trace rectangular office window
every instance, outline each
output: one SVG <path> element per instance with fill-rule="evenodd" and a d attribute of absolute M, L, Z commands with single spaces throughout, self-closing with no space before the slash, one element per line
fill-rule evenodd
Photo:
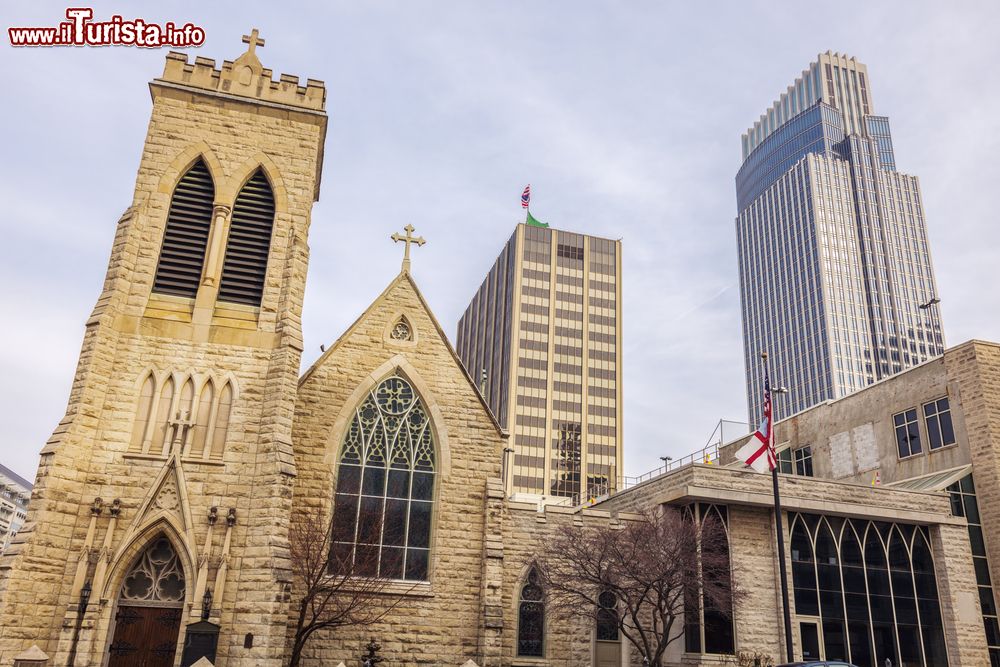
<path fill-rule="evenodd" d="M 923 408 L 929 441 L 929 445 L 932 450 L 956 443 L 952 421 L 948 396 L 926 404 Z"/>
<path fill-rule="evenodd" d="M 779 473 L 788 474 L 793 474 L 792 450 L 787 447 L 777 452 L 778 466 Z"/>
<path fill-rule="evenodd" d="M 905 458 L 920 453 L 921 449 L 918 426 L 918 422 L 916 409 L 910 409 L 901 413 L 895 414 L 893 418 L 899 456 L 901 458 Z"/>
<path fill-rule="evenodd" d="M 795 471 L 797 475 L 813 477 L 813 466 L 811 450 L 811 446 L 807 445 L 795 450 L 794 453 Z"/>

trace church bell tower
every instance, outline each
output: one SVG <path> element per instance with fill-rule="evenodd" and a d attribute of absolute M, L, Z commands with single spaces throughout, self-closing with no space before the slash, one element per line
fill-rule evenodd
<path fill-rule="evenodd" d="M 44 446 L 27 522 L 0 564 L 0 666 L 35 645 L 56 665 L 187 665 L 205 654 L 218 666 L 280 666 L 284 648 L 289 576 L 287 523 L 295 474 L 290 437 L 302 346 L 301 313 L 308 257 L 307 237 L 312 203 L 318 199 L 327 117 L 323 82 L 282 74 L 276 80 L 257 58 L 264 41 L 255 30 L 243 38 L 247 50 L 232 63 L 169 52 L 162 75 L 151 82 L 152 111 L 131 204 L 118 222 L 103 290 L 89 319 L 65 416 Z"/>

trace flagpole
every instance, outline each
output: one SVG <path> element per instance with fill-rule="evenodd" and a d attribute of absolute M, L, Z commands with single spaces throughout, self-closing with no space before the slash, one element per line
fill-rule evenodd
<path fill-rule="evenodd" d="M 794 662 L 794 651 L 792 637 L 792 628 L 789 604 L 789 597 L 788 582 L 784 540 L 783 519 L 780 498 L 778 475 L 778 460 L 775 452 L 774 466 L 772 470 L 772 481 L 775 511 L 776 536 L 779 561 L 779 566 L 786 650 L 788 662 Z M 772 453 L 774 453 L 774 409 L 772 396 L 772 413 L 768 430 L 769 446 Z M 767 352 L 762 352 L 761 356 L 764 364 L 765 378 L 769 377 L 767 360 L 768 356 Z"/>

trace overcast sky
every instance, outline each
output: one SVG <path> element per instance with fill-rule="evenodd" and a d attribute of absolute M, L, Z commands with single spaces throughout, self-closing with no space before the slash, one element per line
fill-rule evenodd
<path fill-rule="evenodd" d="M 401 251 L 387 237 L 410 222 L 429 242 L 413 256 L 413 273 L 448 334 L 522 214 L 518 195 L 531 182 L 533 214 L 557 228 L 624 239 L 624 409 L 626 474 L 635 475 L 656 466 L 660 455 L 680 456 L 703 447 L 719 418 L 747 419 L 736 265 L 734 177 L 740 163 L 740 135 L 821 50 L 847 52 L 868 65 L 875 114 L 889 115 L 899 170 L 920 176 L 948 345 L 974 338 L 1000 340 L 998 193 L 1000 186 L 1000 2 L 880 2 L 853 9 L 825 3 L 426 1 L 333 3 L 96 3 L 95 16 L 196 23 L 207 30 L 207 43 L 190 55 L 234 60 L 244 48 L 239 38 L 256 25 L 267 45 L 258 51 L 265 68 L 327 82 L 329 123 L 321 196 L 312 213 L 310 266 L 304 313 L 305 369 L 353 320 L 397 273 Z M 33 480 L 39 451 L 63 414 L 87 317 L 100 291 L 117 218 L 130 203 L 150 108 L 147 81 L 161 74 L 165 51 L 123 47 L 12 49 L 4 33 L 0 50 L 2 153 L 0 164 L 0 313 L 0 462 Z M 26 1 L 3 9 L 3 27 L 58 24 L 67 5 Z"/>

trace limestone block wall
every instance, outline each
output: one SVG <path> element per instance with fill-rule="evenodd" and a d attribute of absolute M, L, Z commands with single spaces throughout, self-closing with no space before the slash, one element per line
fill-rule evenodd
<path fill-rule="evenodd" d="M 306 241 L 311 206 L 316 194 L 326 119 L 321 109 L 282 108 L 160 81 L 152 83 L 153 109 L 138 172 L 134 200 L 118 223 L 103 289 L 87 325 L 66 413 L 45 447 L 26 526 L 0 565 L 4 591 L 0 616 L 0 663 L 36 643 L 58 663 L 65 661 L 79 592 L 78 561 L 87 560 L 84 579 L 93 579 L 100 559 L 108 570 L 103 586 L 95 590 L 84 623 L 77 665 L 97 664 L 109 639 L 116 596 L 124 569 L 156 531 L 166 530 L 181 554 L 187 583 L 186 614 L 197 614 L 202 602 L 193 598 L 199 570 L 207 567 L 212 583 L 219 567 L 224 521 L 215 527 L 212 542 L 207 542 L 209 506 L 236 510 L 227 580 L 215 601 L 213 618 L 223 625 L 218 664 L 279 665 L 284 639 L 282 580 L 287 578 L 287 539 L 282 527 L 290 507 L 293 466 L 290 441 L 301 342 L 300 319 L 308 254 Z M 231 207 L 239 188 L 258 166 L 264 167 L 274 191 L 276 211 L 263 299 L 259 309 L 217 308 L 212 290 L 201 290 L 195 301 L 150 295 L 171 194 L 179 177 L 201 155 L 215 180 L 216 205 Z M 233 379 L 237 389 L 224 457 L 216 463 L 128 453 L 142 374 L 149 370 Z M 90 504 L 95 497 L 122 501 L 115 531 L 107 537 L 110 520 L 107 510 L 97 518 L 90 548 L 86 543 L 91 521 Z M 155 498 L 157 484 L 170 476 L 180 482 L 176 503 Z M 252 652 L 239 654 L 246 631 L 259 635 Z"/>
<path fill-rule="evenodd" d="M 973 466 L 973 476 L 995 595 L 997 591 L 996 582 L 1000 581 L 1000 344 L 977 341 L 946 353 L 945 361 L 951 382 L 961 402 L 967 436 L 968 450 Z"/>
<path fill-rule="evenodd" d="M 459 362 L 408 273 L 401 273 L 339 340 L 303 376 L 298 392 L 293 437 L 297 474 L 291 513 L 292 529 L 308 515 L 318 513 L 330 522 L 337 468 L 343 436 L 358 403 L 384 378 L 398 372 L 410 381 L 430 414 L 437 446 L 429 581 L 400 587 L 404 598 L 382 623 L 366 628 L 355 627 L 317 633 L 308 645 L 304 665 L 325 665 L 354 659 L 373 635 L 381 642 L 388 665 L 399 666 L 460 664 L 471 657 L 481 666 L 481 628 L 483 624 L 483 560 L 487 545 L 487 480 L 499 478 L 504 436 Z M 401 315 L 409 322 L 414 340 L 394 340 L 389 333 Z M 496 534 L 494 506 L 491 532 Z M 300 592 L 293 587 L 293 604 Z M 294 618 L 289 620 L 289 634 L 294 627 Z"/>
<path fill-rule="evenodd" d="M 944 524 L 934 527 L 931 534 L 933 551 L 949 661 L 953 665 L 990 665 L 990 660 L 987 650 L 975 573 L 973 567 L 966 526 L 957 524 Z"/>
<path fill-rule="evenodd" d="M 584 613 L 575 618 L 565 618 L 546 610 L 545 623 L 544 659 L 517 656 L 518 608 L 521 588 L 531 566 L 542 561 L 541 557 L 547 544 L 560 531 L 568 526 L 575 530 L 606 525 L 632 519 L 634 515 L 613 516 L 608 511 L 518 502 L 508 502 L 504 511 L 503 538 L 503 562 L 502 581 L 499 585 L 503 613 L 501 662 L 496 663 L 504 666 L 573 667 L 595 664 L 595 629 L 593 619 Z M 623 664 L 640 664 L 636 653 L 622 636 Z"/>

